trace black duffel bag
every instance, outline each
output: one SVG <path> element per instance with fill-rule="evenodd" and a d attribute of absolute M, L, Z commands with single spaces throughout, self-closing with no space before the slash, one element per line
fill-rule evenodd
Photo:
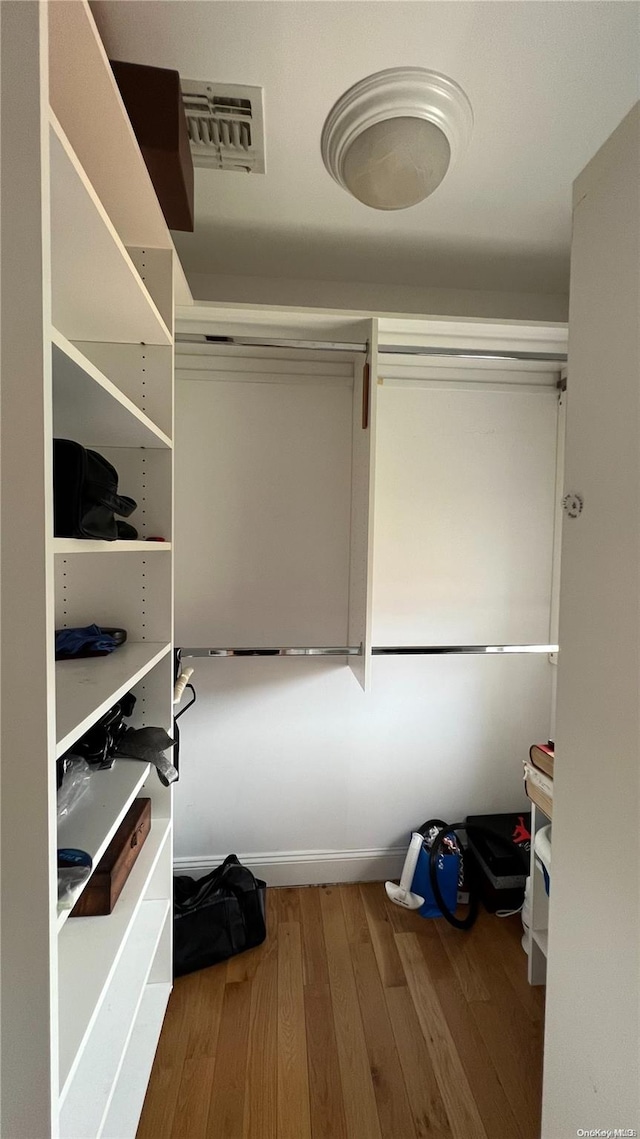
<path fill-rule="evenodd" d="M 266 938 L 265 903 L 266 883 L 257 878 L 232 854 L 207 876 L 198 880 L 185 876 L 174 877 L 174 976 L 178 977 L 215 964 L 241 952 L 261 944 Z"/>
<path fill-rule="evenodd" d="M 54 520 L 54 536 L 62 537 L 115 540 L 119 538 L 134 539 L 138 536 L 134 526 L 116 521 L 115 514 L 126 518 L 136 509 L 137 503 L 131 498 L 118 494 L 118 472 L 102 455 L 71 440 L 55 438 L 53 442 Z"/>

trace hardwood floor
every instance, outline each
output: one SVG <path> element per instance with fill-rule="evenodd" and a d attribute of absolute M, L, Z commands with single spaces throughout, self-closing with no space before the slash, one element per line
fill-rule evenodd
<path fill-rule="evenodd" d="M 499 919 L 483 912 L 471 933 L 460 933 L 441 920 L 425 920 L 388 902 L 381 883 L 268 890 L 268 937 L 265 945 L 206 971 L 177 980 L 169 1004 L 139 1128 L 138 1139 L 539 1139 L 544 991 L 528 987 L 519 918 Z"/>

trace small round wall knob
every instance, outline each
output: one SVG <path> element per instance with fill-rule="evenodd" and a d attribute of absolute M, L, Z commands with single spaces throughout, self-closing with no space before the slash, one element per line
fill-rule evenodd
<path fill-rule="evenodd" d="M 584 503 L 582 496 L 576 493 L 569 493 L 564 496 L 562 504 L 567 515 L 571 518 L 577 518 L 581 513 L 583 509 Z"/>

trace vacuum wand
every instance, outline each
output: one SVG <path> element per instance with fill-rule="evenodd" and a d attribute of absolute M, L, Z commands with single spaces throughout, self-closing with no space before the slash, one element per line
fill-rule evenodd
<path fill-rule="evenodd" d="M 180 674 L 175 683 L 174 689 L 173 704 L 175 705 L 179 704 L 181 700 L 186 687 L 190 680 L 190 679 L 194 672 L 194 668 L 186 668 Z"/>
<path fill-rule="evenodd" d="M 423 835 L 418 832 L 413 832 L 405 860 L 399 886 L 388 880 L 385 885 L 387 895 L 391 901 L 398 905 L 411 910 L 418 909 L 424 904 L 424 898 L 417 894 L 412 892 L 410 888 L 412 884 L 420 852 L 423 842 Z"/>

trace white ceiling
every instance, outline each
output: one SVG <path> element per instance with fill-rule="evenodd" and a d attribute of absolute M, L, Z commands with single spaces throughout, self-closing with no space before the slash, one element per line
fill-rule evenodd
<path fill-rule="evenodd" d="M 571 182 L 640 95 L 640 5 L 632 0 L 514 0 L 414 0 L 292 0 L 97 0 L 91 5 L 111 57 L 178 69 L 183 76 L 265 87 L 267 175 L 196 170 L 196 233 L 175 238 L 187 272 L 557 293 L 567 288 Z M 400 65 L 418 65 L 446 73 L 463 86 L 476 114 L 473 138 L 465 156 L 432 197 L 412 209 L 389 213 L 372 210 L 349 197 L 325 172 L 318 146 L 323 122 L 335 99 L 353 83 L 374 71 Z"/>

